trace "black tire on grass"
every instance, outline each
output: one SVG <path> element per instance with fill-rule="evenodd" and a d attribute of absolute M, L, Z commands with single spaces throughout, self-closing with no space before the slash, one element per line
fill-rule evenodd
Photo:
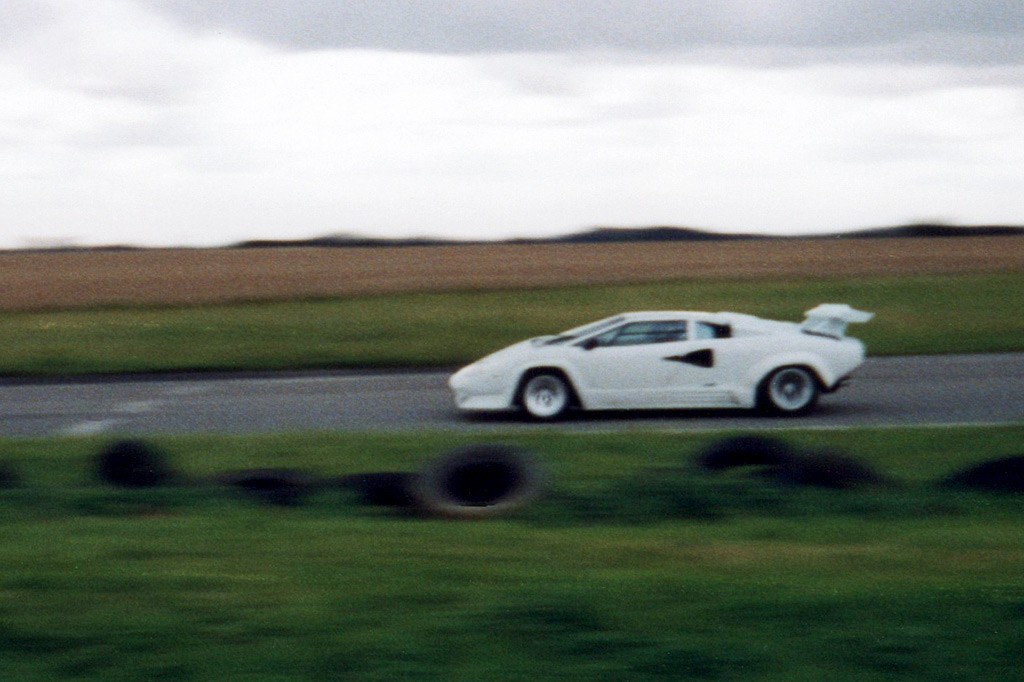
<path fill-rule="evenodd" d="M 848 490 L 889 484 L 888 480 L 877 472 L 869 465 L 855 458 L 830 450 L 822 450 L 802 454 L 775 468 L 767 473 L 768 477 L 778 482 L 794 485 L 839 490 Z"/>
<path fill-rule="evenodd" d="M 546 476 L 541 467 L 529 453 L 515 448 L 497 445 L 474 445 L 455 450 L 430 462 L 415 480 L 414 495 L 420 511 L 429 516 L 462 519 L 480 519 L 504 515 L 524 507 L 541 493 L 546 483 Z"/>
<path fill-rule="evenodd" d="M 21 479 L 17 470 L 11 463 L 0 463 L 0 489 L 12 489 L 18 487 L 21 483 Z"/>
<path fill-rule="evenodd" d="M 750 435 L 742 435 L 721 440 L 707 447 L 697 458 L 697 464 L 708 471 L 721 471 L 738 467 L 769 466 L 781 466 L 792 460 L 796 456 L 788 444 L 778 438 Z"/>
<path fill-rule="evenodd" d="M 1008 493 L 1024 493 L 1024 455 L 1020 456 L 1012 456 L 983 462 L 945 478 L 940 483 L 943 487 L 953 489 Z"/>
<path fill-rule="evenodd" d="M 98 454 L 95 462 L 96 472 L 100 480 L 115 486 L 132 488 L 151 487 L 167 484 L 174 478 L 174 474 L 164 454 L 153 446 L 141 440 L 121 440 L 111 444 Z"/>

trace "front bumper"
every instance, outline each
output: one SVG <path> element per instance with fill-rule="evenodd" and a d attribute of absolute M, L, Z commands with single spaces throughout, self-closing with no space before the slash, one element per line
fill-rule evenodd
<path fill-rule="evenodd" d="M 505 382 L 499 377 L 478 372 L 468 372 L 461 370 L 449 378 L 448 385 L 452 391 L 456 407 L 460 410 L 467 411 L 500 411 L 512 409 L 512 398 Z"/>

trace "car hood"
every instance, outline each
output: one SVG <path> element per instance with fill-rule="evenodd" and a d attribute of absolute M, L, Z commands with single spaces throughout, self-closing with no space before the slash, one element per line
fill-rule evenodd
<path fill-rule="evenodd" d="M 490 354 L 466 366 L 463 370 L 469 369 L 480 370 L 510 366 L 535 355 L 540 351 L 547 348 L 546 343 L 555 336 L 542 336 L 519 342 Z"/>

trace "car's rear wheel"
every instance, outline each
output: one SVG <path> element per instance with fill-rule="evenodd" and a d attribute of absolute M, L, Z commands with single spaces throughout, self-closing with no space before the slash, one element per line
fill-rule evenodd
<path fill-rule="evenodd" d="M 530 377 L 523 386 L 521 396 L 521 403 L 526 412 L 535 419 L 548 420 L 554 419 L 564 414 L 570 406 L 572 393 L 565 379 L 555 374 L 547 373 L 542 373 Z"/>
<path fill-rule="evenodd" d="M 820 394 L 819 382 L 811 371 L 802 367 L 785 367 L 774 371 L 766 378 L 761 387 L 759 404 L 762 409 L 772 414 L 796 416 L 814 409 Z"/>

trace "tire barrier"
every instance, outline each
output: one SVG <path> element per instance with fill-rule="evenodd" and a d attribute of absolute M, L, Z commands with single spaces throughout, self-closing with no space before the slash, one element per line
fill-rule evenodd
<path fill-rule="evenodd" d="M 137 488 L 164 485 L 172 481 L 174 474 L 164 454 L 150 445 L 140 440 L 122 440 L 111 444 L 98 454 L 95 461 L 95 469 L 99 479 L 117 487 Z"/>
<path fill-rule="evenodd" d="M 458 449 L 429 462 L 414 480 L 413 494 L 418 510 L 429 516 L 463 519 L 490 518 L 506 514 L 524 507 L 540 495 L 546 484 L 546 475 L 531 455 L 523 450 L 499 445 L 474 445 Z"/>
<path fill-rule="evenodd" d="M 309 473 L 295 469 L 272 468 L 250 469 L 224 473 L 216 477 L 216 482 L 240 491 L 246 495 L 261 502 L 277 506 L 297 506 L 303 503 L 308 495 L 318 488 L 319 480 Z"/>
<path fill-rule="evenodd" d="M 1003 458 L 987 461 L 951 475 L 941 481 L 940 486 L 945 488 L 1005 493 L 1024 493 L 1024 456 L 1011 456 Z"/>
<path fill-rule="evenodd" d="M 213 476 L 209 481 L 235 490 L 250 498 L 275 506 L 298 506 L 312 493 L 326 487 L 356 492 L 361 503 L 408 509 L 426 516 L 469 519 L 499 516 L 521 508 L 537 497 L 546 484 L 546 476 L 534 458 L 524 450 L 498 445 L 473 445 L 450 452 L 431 461 L 419 472 L 377 472 L 348 475 L 325 480 L 303 470 L 286 468 L 257 468 L 226 472 Z M 177 478 L 160 451 L 141 440 L 122 440 L 108 446 L 96 456 L 96 471 L 102 481 L 118 487 L 149 487 L 166 484 Z M 6 479 L 17 480 L 0 466 L 0 487 L 4 487 Z"/>
<path fill-rule="evenodd" d="M 514 447 L 480 443 L 456 449 L 431 460 L 419 472 L 370 472 L 325 479 L 303 470 L 287 468 L 255 468 L 222 473 L 206 481 L 230 488 L 262 503 L 286 507 L 302 505 L 311 494 L 326 488 L 354 492 L 362 504 L 402 509 L 426 517 L 456 519 L 481 519 L 498 517 L 525 507 L 547 488 L 548 477 L 531 453 Z M 754 476 L 778 485 L 838 490 L 852 490 L 897 484 L 864 462 L 834 450 L 797 450 L 781 440 L 767 436 L 741 435 L 714 442 L 695 456 L 696 469 L 713 474 L 747 467 Z M 122 488 L 144 488 L 184 481 L 172 468 L 162 452 L 142 440 L 121 440 L 108 445 L 94 457 L 95 473 L 104 482 Z M 945 489 L 1024 494 L 1024 454 L 987 461 L 951 475 L 937 482 Z M 0 462 L 0 490 L 21 486 L 21 478 L 11 464 Z M 642 496 L 652 494 L 643 485 L 629 494 Z M 687 476 L 686 468 L 678 468 L 671 473 Z M 671 499 L 672 508 L 679 507 L 679 499 Z"/>

